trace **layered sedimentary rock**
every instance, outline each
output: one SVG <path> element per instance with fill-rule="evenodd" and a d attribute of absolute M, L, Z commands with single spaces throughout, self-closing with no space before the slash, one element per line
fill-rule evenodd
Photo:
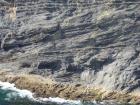
<path fill-rule="evenodd" d="M 89 84 L 96 87 L 101 87 L 108 91 L 120 91 L 125 92 L 132 93 L 138 96 L 140 93 L 140 11 L 139 0 L 127 0 L 123 1 L 115 0 L 103 0 L 98 1 L 94 0 L 27 0 L 18 0 L 15 2 L 16 6 L 16 19 L 12 21 L 7 16 L 8 12 L 7 11 L 9 7 L 7 5 L 11 4 L 11 0 L 2 0 L 0 9 L 1 11 L 0 24 L 0 41 L 1 45 L 0 58 L 0 69 L 18 74 L 18 73 L 35 74 L 54 79 L 61 83 L 68 83 Z"/>

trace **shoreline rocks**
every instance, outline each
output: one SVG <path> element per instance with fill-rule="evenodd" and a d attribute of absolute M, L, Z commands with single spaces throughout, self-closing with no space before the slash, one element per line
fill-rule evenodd
<path fill-rule="evenodd" d="M 9 5 L 11 0 L 0 0 L 0 41 L 1 46 L 0 53 L 0 70 L 9 71 L 14 74 L 16 74 L 16 77 L 2 78 L 4 79 L 8 78 L 7 81 L 15 82 L 20 87 L 30 88 L 33 91 L 38 90 L 38 93 L 43 92 L 56 96 L 72 98 L 81 98 L 89 99 L 95 95 L 100 97 L 100 94 L 95 94 L 99 90 L 109 91 L 118 93 L 120 92 L 139 96 L 140 92 L 140 11 L 139 0 L 127 0 L 123 1 L 113 0 L 102 0 L 98 3 L 93 1 L 100 1 L 98 0 L 17 0 L 16 3 L 17 10 L 16 11 L 16 20 L 13 22 L 5 17 L 7 17 L 6 9 L 7 11 L 10 6 L 5 7 L 6 4 L 1 3 L 2 1 L 6 1 Z M 43 82 L 39 79 L 37 83 L 34 78 L 35 83 L 32 88 L 30 86 L 32 83 L 28 77 L 34 75 L 38 75 L 42 78 L 50 78 L 60 84 L 48 85 L 40 85 L 38 82 Z M 84 92 L 86 89 L 81 87 L 89 84 L 98 87 L 96 91 L 92 94 Z M 116 93 L 111 93 L 109 99 L 113 97 L 124 100 L 129 96 L 115 94 Z M 80 84 L 83 86 L 71 86 L 73 84 Z M 51 90 L 50 91 L 44 90 L 44 87 Z M 27 77 L 20 76 L 25 73 Z M 80 88 L 83 92 L 79 92 Z M 66 83 L 69 85 L 62 85 Z M 22 79 L 28 79 L 25 81 Z"/>
<path fill-rule="evenodd" d="M 25 89 L 29 90 L 34 93 L 35 93 L 35 97 L 42 97 L 46 98 L 51 97 L 57 97 L 74 100 L 79 100 L 92 101 L 97 100 L 95 101 L 112 100 L 122 103 L 126 103 L 129 102 L 136 103 L 140 103 L 140 97 L 130 95 L 130 94 L 118 92 L 110 92 L 102 91 L 101 87 L 100 89 L 99 87 L 98 89 L 92 86 L 83 86 L 80 84 L 65 84 L 59 83 L 48 78 L 44 78 L 38 75 L 29 75 L 25 74 L 21 75 L 22 74 L 16 74 L 14 75 L 10 73 L 1 72 L 0 75 L 0 80 L 4 82 L 8 82 L 13 83 L 15 84 L 17 88 L 21 89 Z"/>

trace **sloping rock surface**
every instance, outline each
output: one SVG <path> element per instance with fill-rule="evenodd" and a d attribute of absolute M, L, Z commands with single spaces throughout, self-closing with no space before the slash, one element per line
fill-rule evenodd
<path fill-rule="evenodd" d="M 140 91 L 140 11 L 139 0 L 125 0 L 121 1 L 117 0 L 102 0 L 98 1 L 94 0 L 16 0 L 17 12 L 16 10 L 17 19 L 14 21 L 9 20 L 11 19 L 6 18 L 6 12 L 5 5 L 11 4 L 11 0 L 1 0 L 0 3 L 1 4 L 0 11 L 0 42 L 1 46 L 0 57 L 0 69 L 3 70 L 11 71 L 15 73 L 19 73 L 38 74 L 47 77 L 53 78 L 57 81 L 61 82 L 91 84 L 97 87 L 102 87 L 109 90 L 115 90 L 127 92 L 133 92 L 139 95 Z"/>

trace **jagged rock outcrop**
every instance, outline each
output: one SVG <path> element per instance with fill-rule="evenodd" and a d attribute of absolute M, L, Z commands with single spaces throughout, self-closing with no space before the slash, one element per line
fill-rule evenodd
<path fill-rule="evenodd" d="M 108 90 L 115 91 L 131 92 L 136 95 L 140 95 L 140 26 L 140 11 L 139 0 L 124 0 L 126 1 L 110 0 L 97 1 L 95 0 L 61 0 L 57 1 L 53 0 L 17 0 L 16 3 L 17 8 L 16 12 L 17 18 L 14 22 L 6 18 L 5 19 L 6 15 L 2 14 L 1 18 L 0 29 L 1 50 L 0 53 L 0 69 L 14 72 L 15 73 L 19 73 L 38 74 L 47 77 L 53 78 L 57 81 L 62 82 L 74 83 L 91 84 L 97 87 L 101 87 Z M 10 3 L 10 0 L 5 0 L 6 3 Z"/>

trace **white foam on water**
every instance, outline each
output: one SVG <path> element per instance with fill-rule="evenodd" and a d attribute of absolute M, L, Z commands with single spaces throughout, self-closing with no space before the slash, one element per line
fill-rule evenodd
<path fill-rule="evenodd" d="M 61 98 L 55 97 L 57 98 L 48 97 L 50 98 L 38 98 L 39 101 L 46 102 L 53 102 L 61 104 L 65 103 L 76 104 L 81 104 L 81 101 L 79 100 L 68 100 Z"/>
<path fill-rule="evenodd" d="M 25 98 L 34 99 L 33 94 L 33 93 L 27 90 L 21 90 L 15 87 L 15 84 L 11 84 L 7 82 L 1 82 L 0 80 L 0 86 L 2 90 L 8 90 L 12 92 L 7 93 L 7 97 L 9 98 L 19 96 L 17 97 Z"/>

